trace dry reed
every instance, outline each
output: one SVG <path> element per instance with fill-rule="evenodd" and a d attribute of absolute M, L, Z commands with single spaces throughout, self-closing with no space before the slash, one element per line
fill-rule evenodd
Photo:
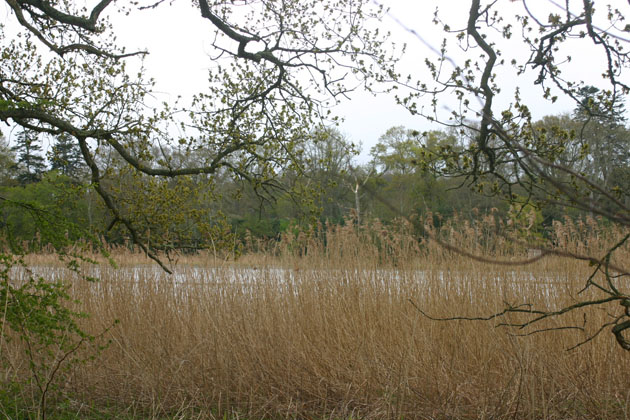
<path fill-rule="evenodd" d="M 73 296 L 82 301 L 82 309 L 92 314 L 85 327 L 98 332 L 118 318 L 121 322 L 108 334 L 113 343 L 96 361 L 77 367 L 65 389 L 75 400 L 95 406 L 114 406 L 155 418 L 166 415 L 196 418 L 257 418 L 577 419 L 629 419 L 630 390 L 628 356 L 607 333 L 574 351 L 565 351 L 608 320 L 605 310 L 578 311 L 547 323 L 544 327 L 586 323 L 586 332 L 571 330 L 517 336 L 491 322 L 456 321 L 448 322 L 431 321 L 420 314 L 410 300 L 432 316 L 478 316 L 500 311 L 506 303 L 528 302 L 551 308 L 569 304 L 590 273 L 588 265 L 555 257 L 527 266 L 492 266 L 460 257 L 414 235 L 411 227 L 403 223 L 396 229 L 376 222 L 358 231 L 355 226 L 321 226 L 310 231 L 290 233 L 274 244 L 256 244 L 259 254 L 246 254 L 237 265 L 212 257 L 183 258 L 172 277 L 151 266 L 134 263 L 120 269 L 98 266 L 99 283 L 73 280 Z M 497 234 L 496 222 L 488 221 L 447 225 L 442 235 L 459 246 L 493 257 L 507 258 L 526 251 L 507 247 L 506 236 Z M 620 234 L 591 221 L 582 226 L 567 221 L 554 227 L 555 244 L 582 252 L 603 252 Z M 623 248 L 619 257 L 627 261 L 629 249 Z M 4 352 L 19 360 L 19 352 Z M 61 268 L 47 267 L 48 274 Z"/>

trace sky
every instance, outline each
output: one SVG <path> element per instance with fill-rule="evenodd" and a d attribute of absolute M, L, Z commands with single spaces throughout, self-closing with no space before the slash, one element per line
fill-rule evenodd
<path fill-rule="evenodd" d="M 201 17 L 197 8 L 191 7 L 190 1 L 178 0 L 155 9 L 132 13 L 128 16 L 113 18 L 119 44 L 126 46 L 127 50 L 146 49 L 151 53 L 143 60 L 148 76 L 154 77 L 157 83 L 155 97 L 159 101 L 172 101 L 180 94 L 185 100 L 205 87 L 208 73 L 213 64 L 211 43 L 213 30 L 211 23 Z M 464 28 L 470 3 L 462 0 L 381 0 L 390 9 L 380 25 L 391 32 L 391 40 L 398 44 L 407 43 L 407 51 L 402 58 L 399 67 L 401 73 L 410 74 L 419 80 L 427 80 L 429 76 L 425 69 L 424 58 L 437 59 L 435 48 L 439 48 L 444 35 L 440 28 L 432 23 L 434 9 L 439 5 L 441 18 L 453 28 Z M 421 117 L 412 115 L 394 101 L 393 95 L 383 94 L 375 96 L 358 88 L 333 109 L 333 113 L 343 118 L 340 129 L 351 141 L 362 144 L 361 162 L 369 159 L 369 150 L 388 128 L 400 125 L 422 131 L 440 128 Z M 561 100 L 553 105 L 540 99 L 540 89 L 533 84 L 533 75 L 516 78 L 513 74 L 499 69 L 498 78 L 502 93 L 496 101 L 506 107 L 512 99 L 515 87 L 520 87 L 526 102 L 530 103 L 535 118 L 572 111 L 574 104 L 568 100 Z M 576 48 L 569 52 L 574 57 L 572 77 L 588 80 L 601 80 L 601 68 L 592 65 L 599 52 L 581 47 Z M 559 11 L 552 0 L 530 0 L 531 10 L 545 22 L 550 10 Z M 511 55 L 523 59 L 527 53 L 516 35 L 514 42 L 505 46 L 506 57 Z M 497 7 L 508 16 L 523 10 L 520 2 L 499 0 Z M 448 57 L 459 66 L 466 58 L 466 52 L 451 44 Z M 440 106 L 443 111 L 448 111 L 457 105 L 450 94 L 441 98 Z M 14 19 L 7 10 L 0 10 L 3 18 Z M 489 34 L 497 39 L 499 34 Z"/>
<path fill-rule="evenodd" d="M 172 99 L 177 91 L 185 97 L 193 94 L 203 86 L 212 63 L 211 33 L 213 29 L 187 1 L 179 1 L 170 6 L 133 14 L 125 25 L 121 25 L 119 39 L 127 45 L 139 48 L 147 47 L 151 53 L 144 62 L 149 74 L 156 78 L 158 94 Z M 399 45 L 407 43 L 407 51 L 403 56 L 399 67 L 403 74 L 411 74 L 419 80 L 430 78 L 424 64 L 425 58 L 437 59 L 436 49 L 440 47 L 444 34 L 440 28 L 432 23 L 435 9 L 439 6 L 441 18 L 453 28 L 464 28 L 468 15 L 469 2 L 460 0 L 380 0 L 390 9 L 380 26 L 391 32 L 391 40 Z M 362 144 L 361 162 L 369 159 L 370 148 L 377 143 L 379 138 L 388 128 L 400 125 L 422 131 L 441 128 L 436 124 L 432 124 L 422 117 L 414 116 L 395 102 L 393 95 L 383 94 L 375 96 L 358 88 L 333 109 L 333 113 L 343 118 L 340 129 L 351 141 Z M 512 101 L 515 88 L 519 87 L 526 102 L 530 103 L 535 118 L 572 111 L 575 103 L 561 98 L 555 105 L 542 100 L 540 88 L 534 85 L 534 74 L 514 78 L 513 71 L 504 73 L 499 69 L 499 83 L 503 93 L 497 98 L 497 103 L 507 106 Z M 573 73 L 568 76 L 585 80 L 601 80 L 601 68 L 592 65 L 593 57 L 600 55 L 597 51 L 577 45 L 569 52 L 573 57 Z M 561 12 L 552 0 L 537 0 L 528 2 L 529 9 L 545 22 L 550 11 Z M 510 44 L 505 44 L 506 54 L 522 59 L 528 55 L 517 33 Z M 499 9 L 507 16 L 524 12 L 520 3 L 506 0 L 499 0 Z M 448 56 L 459 65 L 467 58 L 466 53 L 452 44 Z M 446 94 L 441 99 L 440 106 L 447 112 L 458 104 Z M 499 37 L 488 30 L 489 36 Z"/>

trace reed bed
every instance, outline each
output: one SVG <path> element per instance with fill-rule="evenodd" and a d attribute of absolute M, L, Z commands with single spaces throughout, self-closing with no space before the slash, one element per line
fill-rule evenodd
<path fill-rule="evenodd" d="M 499 312 L 506 304 L 527 302 L 550 309 L 571 304 L 593 268 L 564 258 L 550 257 L 528 266 L 493 266 L 453 254 L 428 241 L 422 241 L 408 224 L 388 228 L 377 223 L 358 230 L 353 226 L 321 226 L 308 232 L 294 232 L 273 243 L 250 244 L 250 250 L 235 264 L 212 255 L 182 258 L 172 277 L 149 265 L 129 264 L 119 269 L 107 266 L 85 267 L 101 280 L 96 283 L 81 281 L 59 267 L 40 265 L 43 274 L 64 273 L 72 283 L 72 295 L 81 301 L 81 308 L 92 316 L 83 322 L 88 330 L 98 332 L 119 321 L 106 335 L 111 344 L 96 360 L 75 367 L 63 389 L 78 407 L 110 407 L 146 418 L 158 418 L 459 419 L 624 419 L 630 417 L 630 355 L 617 346 L 612 335 L 607 333 L 573 351 L 566 351 L 609 320 L 606 310 L 576 311 L 540 326 L 546 328 L 584 324 L 585 331 L 565 330 L 520 336 L 518 331 L 497 327 L 499 321 L 433 321 L 419 313 L 418 307 L 433 317 L 480 316 Z M 486 226 L 455 225 L 439 234 L 457 241 L 457 245 L 490 257 L 507 259 L 524 255 L 528 250 L 507 247 L 509 238 L 497 234 L 488 220 Z M 601 252 L 621 234 L 593 222 L 589 231 L 569 221 L 555 226 L 556 244 L 582 252 Z M 3 352 L 14 359 L 11 366 L 23 366 L 14 341 Z M 628 258 L 629 249 L 623 248 L 617 258 Z"/>

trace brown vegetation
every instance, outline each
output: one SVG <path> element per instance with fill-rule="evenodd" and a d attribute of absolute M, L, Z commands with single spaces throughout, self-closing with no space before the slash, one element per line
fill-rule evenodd
<path fill-rule="evenodd" d="M 453 254 L 429 241 L 419 241 L 409 225 L 385 226 L 375 223 L 358 231 L 355 226 L 322 226 L 309 232 L 289 234 L 273 244 L 249 244 L 262 252 L 246 252 L 236 265 L 211 256 L 182 257 L 174 277 L 147 265 L 117 269 L 103 265 L 98 267 L 100 282 L 73 281 L 73 295 L 82 301 L 82 309 L 93 315 L 86 321 L 88 329 L 99 332 L 117 319 L 121 322 L 108 333 L 112 343 L 97 360 L 77 367 L 64 389 L 82 404 L 123 408 L 154 417 L 177 414 L 211 418 L 236 415 L 252 419 L 269 418 L 568 419 L 628 419 L 630 392 L 628 356 L 608 333 L 572 351 L 566 350 L 591 334 L 609 318 L 605 309 L 575 311 L 538 327 L 576 325 L 584 328 L 520 335 L 518 331 L 495 327 L 499 321 L 432 321 L 421 315 L 414 304 L 433 316 L 479 316 L 498 312 L 508 303 L 530 302 L 552 308 L 570 304 L 593 270 L 588 264 L 551 256 L 526 266 L 492 266 Z M 508 246 L 518 233 L 489 217 L 482 223 L 448 222 L 436 234 L 469 251 L 495 258 L 507 259 L 527 256 L 527 250 Z M 576 252 L 604 253 L 620 234 L 590 219 L 579 224 L 568 221 L 554 226 L 555 244 Z M 13 372 L 4 372 L 5 378 L 25 367 L 13 341 L 2 352 L 12 358 Z M 630 251 L 626 246 L 616 258 L 628 260 Z"/>

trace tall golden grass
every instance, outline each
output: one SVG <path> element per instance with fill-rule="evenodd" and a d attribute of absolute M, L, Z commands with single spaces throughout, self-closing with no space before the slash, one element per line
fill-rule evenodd
<path fill-rule="evenodd" d="M 565 350 L 594 333 L 617 307 L 572 312 L 539 327 L 544 328 L 584 324 L 585 330 L 564 330 L 519 336 L 520 331 L 496 327 L 499 321 L 432 321 L 421 315 L 414 304 L 433 317 L 482 316 L 500 311 L 506 304 L 527 302 L 550 309 L 572 304 L 593 268 L 569 259 L 550 257 L 528 266 L 493 266 L 453 254 L 430 241 L 421 241 L 407 222 L 391 227 L 375 222 L 368 226 L 320 226 L 309 231 L 289 233 L 275 243 L 252 243 L 235 265 L 214 255 L 182 257 L 175 276 L 168 276 L 152 266 L 139 264 L 138 256 L 119 256 L 117 260 L 130 261 L 119 270 L 105 265 L 98 266 L 98 284 L 72 279 L 72 294 L 91 315 L 84 326 L 95 333 L 120 320 L 108 334 L 111 344 L 95 361 L 75 367 L 64 389 L 76 403 L 77 414 L 87 406 L 108 407 L 150 418 L 190 418 L 473 419 L 622 419 L 630 417 L 630 355 L 617 346 L 611 333 L 605 333 L 574 351 Z M 492 218 L 474 223 L 448 221 L 436 235 L 478 255 L 507 259 L 528 253 L 511 245 L 510 236 L 498 234 L 503 228 Z M 622 234 L 593 220 L 575 223 L 568 220 L 555 226 L 553 242 L 561 248 L 600 255 Z M 2 353 L 13 358 L 14 370 L 25 364 L 14 340 Z M 628 261 L 629 248 L 619 250 L 618 261 Z M 61 268 L 40 266 L 46 275 Z"/>

